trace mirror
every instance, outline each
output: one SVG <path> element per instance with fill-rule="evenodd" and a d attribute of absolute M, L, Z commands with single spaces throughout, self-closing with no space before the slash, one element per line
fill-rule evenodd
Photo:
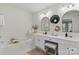
<path fill-rule="evenodd" d="M 57 25 L 55 28 L 55 31 L 58 32 L 60 31 L 60 26 Z"/>
<path fill-rule="evenodd" d="M 50 22 L 56 24 L 59 22 L 60 18 L 58 15 L 54 15 L 50 18 Z"/>
<path fill-rule="evenodd" d="M 50 22 L 48 17 L 43 17 L 43 19 L 41 21 L 41 31 L 46 32 L 50 31 Z"/>
<path fill-rule="evenodd" d="M 62 20 L 62 31 L 65 32 L 79 32 L 79 11 L 75 10 L 72 10 L 67 12 L 63 15 Z"/>

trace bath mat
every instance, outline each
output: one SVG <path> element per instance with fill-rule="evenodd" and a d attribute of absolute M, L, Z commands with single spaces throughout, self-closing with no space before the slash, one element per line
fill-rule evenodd
<path fill-rule="evenodd" d="M 36 48 L 34 49 L 29 52 L 27 52 L 31 55 L 45 55 L 45 52 L 40 49 Z"/>

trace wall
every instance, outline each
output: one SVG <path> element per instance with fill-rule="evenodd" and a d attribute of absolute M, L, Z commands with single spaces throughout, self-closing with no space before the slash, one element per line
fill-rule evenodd
<path fill-rule="evenodd" d="M 5 25 L 2 27 L 0 27 L 0 36 L 1 36 L 0 40 L 8 41 L 9 40 L 13 37 L 17 38 L 18 39 L 23 39 L 21 40 L 26 39 L 26 33 L 29 29 L 30 30 L 32 23 L 32 14 L 26 11 L 20 9 L 13 6 L 8 6 L 4 5 L 6 6 L 0 6 L 0 14 L 3 14 L 4 15 Z"/>
<path fill-rule="evenodd" d="M 39 29 L 38 29 L 38 32 L 41 32 L 41 30 L 40 30 L 41 28 L 40 28 L 40 25 L 41 23 L 40 22 L 43 17 L 40 17 L 41 14 L 43 13 L 43 14 L 49 13 L 49 15 L 46 15 L 47 17 L 49 17 L 49 20 L 52 15 L 56 14 L 60 16 L 60 20 L 59 23 L 57 24 L 56 25 L 52 24 L 50 25 L 50 28 L 51 30 L 50 30 L 50 34 L 54 33 L 54 34 L 61 35 L 63 36 L 63 34 L 65 34 L 65 32 L 62 32 L 62 17 L 64 15 L 64 13 L 66 13 L 67 11 L 69 11 L 69 10 L 79 10 L 79 5 L 76 5 L 77 6 L 71 7 L 71 8 L 67 8 L 67 7 L 69 4 L 65 4 L 65 3 L 64 4 L 55 4 L 55 5 L 53 5 L 51 7 L 44 9 L 38 12 L 33 14 L 33 20 L 34 22 L 33 23 L 39 25 Z M 59 25 L 61 29 L 59 32 L 55 32 L 54 29 L 56 25 Z M 69 33 L 69 35 L 75 36 L 74 37 L 77 36 L 78 37 L 79 36 L 79 33 Z M 64 35 L 65 36 L 65 35 Z"/>
<path fill-rule="evenodd" d="M 40 15 L 44 13 L 44 14 L 48 13 L 46 16 L 50 19 L 51 16 L 55 14 L 59 14 L 57 15 L 61 16 L 60 12 L 57 12 L 61 10 L 59 9 L 63 7 L 68 4 L 58 4 L 60 3 L 53 5 L 50 7 L 42 10 L 38 12 L 33 14 L 33 20 L 34 22 L 32 23 L 39 25 L 38 33 L 39 32 L 41 32 L 41 26 L 40 28 L 41 21 L 43 17 L 44 16 L 40 17 Z M 52 24 L 50 24 L 50 30 L 51 28 L 50 33 L 54 33 L 54 28 L 56 25 Z M 61 28 L 61 19 L 60 21 L 57 25 L 59 25 Z M 60 30 L 60 32 L 61 32 L 61 31 Z"/>

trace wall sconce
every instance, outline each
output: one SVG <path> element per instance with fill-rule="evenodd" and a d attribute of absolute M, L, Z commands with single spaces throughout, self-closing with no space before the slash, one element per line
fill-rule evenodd
<path fill-rule="evenodd" d="M 4 16 L 3 14 L 0 14 L 0 26 L 1 26 L 5 25 Z"/>
<path fill-rule="evenodd" d="M 71 8 L 75 6 L 74 4 L 70 3 L 69 4 L 67 7 L 67 8 Z"/>
<path fill-rule="evenodd" d="M 42 18 L 46 16 L 47 15 L 43 13 L 39 15 L 41 16 L 40 17 Z"/>
<path fill-rule="evenodd" d="M 52 11 L 46 11 L 48 12 L 44 12 L 40 14 L 41 19 L 42 18 L 45 17 L 49 17 L 51 12 Z"/>

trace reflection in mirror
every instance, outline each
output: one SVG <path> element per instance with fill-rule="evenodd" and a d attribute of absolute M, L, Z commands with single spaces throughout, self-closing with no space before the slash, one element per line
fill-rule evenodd
<path fill-rule="evenodd" d="M 50 31 L 50 22 L 48 17 L 44 17 L 41 21 L 41 31 L 46 32 Z"/>
<path fill-rule="evenodd" d="M 72 10 L 67 12 L 63 15 L 62 20 L 62 31 L 65 32 L 79 32 L 79 11 L 75 10 Z"/>
<path fill-rule="evenodd" d="M 72 20 L 70 19 L 63 19 L 62 23 L 63 25 L 62 30 L 63 28 L 63 32 L 72 32 Z"/>

